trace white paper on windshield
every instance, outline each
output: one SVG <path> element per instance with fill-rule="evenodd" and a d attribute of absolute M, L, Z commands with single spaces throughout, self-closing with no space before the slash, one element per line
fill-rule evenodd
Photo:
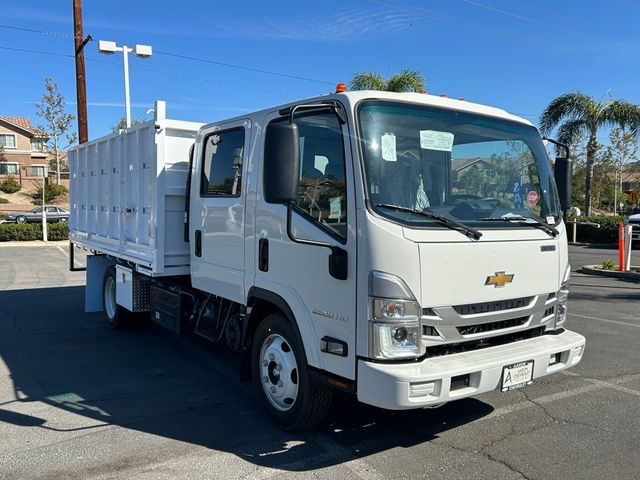
<path fill-rule="evenodd" d="M 338 219 L 339 222 L 341 218 L 342 208 L 342 200 L 341 202 L 342 197 L 334 197 L 329 199 L 330 206 L 330 210 L 329 219 Z"/>
<path fill-rule="evenodd" d="M 396 144 L 396 136 L 393 134 L 386 133 L 382 135 L 381 140 L 382 158 L 386 161 L 395 162 L 397 161 Z"/>
<path fill-rule="evenodd" d="M 421 148 L 424 149 L 452 152 L 454 138 L 454 134 L 450 132 L 446 132 L 429 130 L 420 130 L 420 140 Z"/>

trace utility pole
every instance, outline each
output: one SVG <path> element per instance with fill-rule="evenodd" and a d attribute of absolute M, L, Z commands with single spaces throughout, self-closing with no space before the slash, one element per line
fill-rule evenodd
<path fill-rule="evenodd" d="M 80 144 L 88 142 L 87 104 L 86 93 L 85 63 L 83 50 L 85 45 L 93 38 L 90 34 L 84 39 L 82 20 L 82 0 L 73 0 L 74 32 L 75 61 L 76 71 L 77 110 L 79 141 Z"/>

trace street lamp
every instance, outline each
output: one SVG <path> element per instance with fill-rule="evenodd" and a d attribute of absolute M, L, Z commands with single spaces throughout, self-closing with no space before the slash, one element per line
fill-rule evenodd
<path fill-rule="evenodd" d="M 126 125 L 127 128 L 131 126 L 130 100 L 129 87 L 128 54 L 135 51 L 136 56 L 140 58 L 149 58 L 152 54 L 152 47 L 148 45 L 135 45 L 134 49 L 125 45 L 121 46 L 117 46 L 115 42 L 100 40 L 98 48 L 100 53 L 107 54 L 113 54 L 116 52 L 123 52 L 124 79 L 125 95 Z"/>
<path fill-rule="evenodd" d="M 48 241 L 47 224 L 46 213 L 45 196 L 47 173 L 47 169 L 45 165 L 42 170 L 43 173 L 42 178 L 42 228 L 43 240 L 46 244 Z"/>

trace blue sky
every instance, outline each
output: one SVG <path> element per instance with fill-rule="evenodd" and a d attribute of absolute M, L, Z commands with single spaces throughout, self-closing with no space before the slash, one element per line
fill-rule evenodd
<path fill-rule="evenodd" d="M 156 99 L 166 100 L 169 118 L 210 122 L 281 103 L 332 91 L 336 82 L 348 83 L 356 71 L 373 70 L 385 75 L 407 68 L 423 72 L 429 93 L 443 94 L 503 108 L 537 123 L 540 113 L 556 95 L 578 90 L 600 99 L 604 95 L 640 104 L 640 3 L 633 0 L 594 1 L 452 0 L 260 1 L 217 2 L 213 1 L 165 2 L 111 0 L 107 2 L 85 0 L 83 7 L 85 34 L 91 33 L 95 39 L 114 40 L 120 45 L 152 44 L 155 55 L 145 60 L 130 57 L 132 117 L 144 118 Z M 68 103 L 68 110 L 75 114 L 75 74 L 73 58 L 72 0 L 4 0 L 0 11 L 0 56 L 3 66 L 0 75 L 0 115 L 25 116 L 38 123 L 33 104 L 41 99 L 46 75 L 56 80 Z M 86 46 L 89 131 L 90 139 L 106 134 L 124 114 L 122 55 L 107 56 L 97 53 L 97 41 Z M 280 73 L 288 77 L 262 73 L 250 69 Z M 29 32 L 19 29 L 33 29 L 48 33 Z M 202 60 L 190 60 L 175 55 L 194 57 Z"/>

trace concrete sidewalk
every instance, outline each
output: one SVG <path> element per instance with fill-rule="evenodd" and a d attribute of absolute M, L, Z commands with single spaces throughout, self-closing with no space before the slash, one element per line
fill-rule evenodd
<path fill-rule="evenodd" d="M 41 240 L 36 240 L 34 241 L 18 241 L 0 242 L 0 247 L 32 247 L 55 246 L 69 246 L 69 240 L 53 241 L 45 242 Z"/>

